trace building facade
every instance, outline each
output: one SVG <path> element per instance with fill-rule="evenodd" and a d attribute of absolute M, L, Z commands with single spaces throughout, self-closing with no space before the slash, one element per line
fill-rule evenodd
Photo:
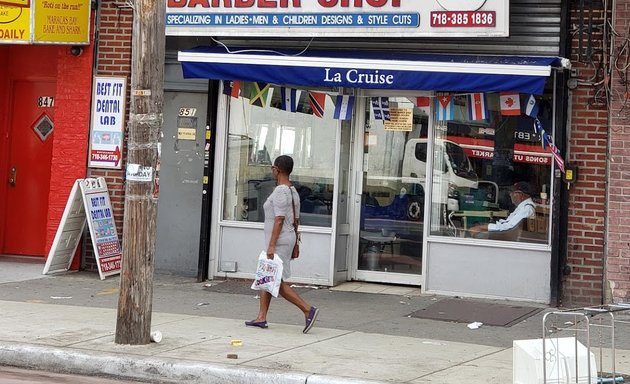
<path fill-rule="evenodd" d="M 268 166 L 279 153 L 296 157 L 294 180 L 302 195 L 303 255 L 294 267 L 294 281 L 330 285 L 353 279 L 422 286 L 425 292 L 529 300 L 572 306 L 627 301 L 629 275 L 624 212 L 625 72 L 623 46 L 628 2 L 593 2 L 581 9 L 578 1 L 529 2 L 503 1 L 482 3 L 475 17 L 499 15 L 492 29 L 474 36 L 461 36 L 472 29 L 447 25 L 461 35 L 410 35 L 390 29 L 387 36 L 358 36 L 320 25 L 317 33 L 277 37 L 273 32 L 246 33 L 238 26 L 228 33 L 216 26 L 207 33 L 191 33 L 179 28 L 192 20 L 172 16 L 167 39 L 164 121 L 161 164 L 156 270 L 187 275 L 250 278 L 262 241 L 261 205 L 272 187 Z M 61 183 L 50 181 L 46 242 L 49 248 L 74 178 L 104 176 L 107 180 L 120 234 L 124 199 L 124 166 L 119 169 L 76 167 L 76 158 L 87 158 L 90 92 L 82 92 L 87 113 L 80 133 L 58 143 L 58 120 L 51 171 Z M 83 55 L 67 59 L 84 60 L 93 76 L 130 76 L 132 10 L 115 2 L 101 1 L 94 13 L 95 44 L 84 46 Z M 402 70 L 396 65 L 428 64 L 413 74 L 417 81 L 439 80 L 434 86 L 410 86 L 412 79 L 393 87 L 357 86 L 356 82 L 388 83 L 388 77 L 349 77 L 344 73 L 337 85 L 305 79 L 320 58 L 349 62 L 365 70 Z M 533 191 L 536 218 L 523 224 L 517 238 L 471 238 L 468 228 L 507 215 L 512 208 L 508 188 L 518 181 L 528 181 Z M 541 145 L 545 133 L 535 132 L 526 105 L 533 94 L 540 123 L 576 181 L 567 182 L 552 153 Z M 308 63 L 293 81 L 280 77 L 291 56 L 275 61 L 260 49 L 299 55 Z M 332 9 L 326 22 L 347 23 L 375 5 L 368 2 L 360 9 Z M 486 75 L 508 70 L 510 64 L 525 72 L 512 83 L 490 84 Z M 225 65 L 183 75 L 200 55 Z M 519 95 L 519 115 L 500 110 L 507 92 Z M 439 1 L 435 23 L 444 15 L 464 15 L 467 11 Z M 234 73 L 236 55 L 227 55 L 224 47 L 253 49 Z M 335 108 L 353 100 L 350 120 L 335 118 Z M 483 115 L 473 115 L 467 109 L 482 95 L 488 105 Z M 520 88 L 530 74 L 544 78 L 542 89 Z M 386 6 L 401 5 L 400 23 L 415 23 L 413 12 L 404 11 L 404 2 L 392 2 Z M 443 82 L 461 67 L 473 72 L 463 81 Z M 378 118 L 379 99 L 389 102 L 390 122 Z M 82 268 L 95 268 L 94 257 L 84 245 Z M 167 7 L 174 16 L 191 4 L 172 0 Z M 197 3 L 193 13 L 215 16 L 220 12 Z M 284 9 L 288 23 L 314 22 Z M 282 96 L 294 90 L 301 95 L 294 106 Z M 450 99 L 442 106 L 448 116 L 438 117 L 440 95 Z M 65 71 L 52 76 L 76 81 L 78 75 Z M 70 144 L 75 161 L 69 161 L 62 148 Z M 538 62 L 534 59 L 570 58 L 571 67 L 561 60 Z M 240 93 L 226 92 L 238 80 Z M 331 69 L 326 76 L 331 80 L 340 79 Z M 322 117 L 314 111 L 319 97 Z M 1 169 L 11 171 L 6 157 Z M 11 67 L 8 53 L 2 67 Z M 58 116 L 59 99 L 55 101 L 55 120 Z M 444 70 L 455 62 L 458 69 Z"/>
<path fill-rule="evenodd" d="M 211 80 L 209 94 L 220 94 L 208 126 L 214 141 L 209 270 L 215 276 L 251 277 L 262 240 L 262 205 L 274 186 L 269 167 L 275 156 L 288 153 L 296 159 L 294 182 L 301 195 L 304 256 L 293 268 L 296 281 L 330 286 L 351 279 L 422 286 L 425 292 L 552 302 L 558 294 L 559 231 L 562 178 L 557 158 L 541 146 L 542 137 L 561 140 L 566 130 L 566 61 L 557 57 L 564 55 L 562 25 L 564 8 L 560 2 L 540 4 L 498 1 L 484 2 L 474 9 L 440 2 L 426 6 L 395 4 L 340 4 L 329 9 L 322 5 L 292 5 L 263 13 L 261 17 L 247 9 L 214 9 L 212 4 L 167 3 L 167 35 L 182 64 L 184 77 Z M 509 232 L 480 239 L 469 229 L 494 219 L 506 218 L 516 203 L 510 199 L 510 188 L 521 180 L 532 186 L 532 217 Z M 433 15 L 431 21 L 419 24 L 416 15 Z M 272 39 L 290 29 L 295 38 Z M 463 21 L 468 17 L 481 23 L 493 21 L 481 27 Z M 177 137 L 189 119 L 178 119 Z M 526 112 L 530 99 L 540 113 Z M 382 25 L 361 29 L 361 21 Z M 191 38 L 204 47 L 189 49 Z M 407 26 L 385 25 L 395 19 Z M 387 16 L 377 17 L 375 11 L 387 11 Z M 339 27 L 327 27 L 333 20 Z"/>
<path fill-rule="evenodd" d="M 3 28 L 0 35 L 0 167 L 4 179 L 0 186 L 0 254 L 33 256 L 44 258 L 49 249 L 65 206 L 65 198 L 75 179 L 85 177 L 90 113 L 90 93 L 92 82 L 92 64 L 95 12 L 89 1 L 62 1 L 53 9 L 45 7 L 43 1 L 17 2 L 6 1 L 0 7 Z M 72 16 L 62 27 L 57 15 Z"/>

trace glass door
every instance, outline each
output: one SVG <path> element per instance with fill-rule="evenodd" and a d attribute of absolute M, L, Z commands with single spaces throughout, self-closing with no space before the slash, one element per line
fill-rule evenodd
<path fill-rule="evenodd" d="M 362 151 L 357 151 L 362 160 L 355 163 L 362 168 L 358 175 L 356 194 L 360 212 L 357 238 L 356 278 L 360 280 L 420 285 L 422 270 L 426 165 L 427 160 L 428 108 L 415 97 L 363 97 L 364 108 L 359 108 L 359 117 L 364 119 L 362 132 L 357 141 L 362 142 Z"/>

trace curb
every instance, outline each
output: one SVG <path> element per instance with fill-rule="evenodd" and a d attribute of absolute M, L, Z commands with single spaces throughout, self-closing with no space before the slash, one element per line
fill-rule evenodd
<path fill-rule="evenodd" d="M 3 342 L 0 346 L 0 365 L 62 373 L 89 376 L 101 376 L 124 379 L 149 381 L 156 384 L 178 384 L 183 382 L 194 384 L 226 383 L 233 384 L 250 384 L 256 382 L 275 384 L 382 384 L 386 382 L 315 374 L 293 371 L 283 371 L 260 368 L 206 363 L 172 359 L 147 357 L 138 355 L 119 355 L 37 345 Z"/>

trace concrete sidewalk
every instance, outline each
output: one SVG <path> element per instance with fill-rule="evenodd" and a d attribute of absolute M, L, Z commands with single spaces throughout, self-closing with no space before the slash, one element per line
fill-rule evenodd
<path fill-rule="evenodd" d="M 116 310 L 110 309 L 2 301 L 0 323 L 0 364 L 88 374 L 103 374 L 145 380 L 152 382 L 227 383 L 277 382 L 282 383 L 354 383 L 367 382 L 444 383 L 448 382 L 485 383 L 505 383 L 511 381 L 511 352 L 508 348 L 329 329 L 316 327 L 307 335 L 301 334 L 301 326 L 274 324 L 265 330 L 244 327 L 242 320 L 160 313 L 153 313 L 152 326 L 163 333 L 163 341 L 143 346 L 118 345 L 114 343 Z M 233 346 L 235 340 L 241 340 L 242 346 Z M 237 359 L 227 358 L 231 354 L 237 354 Z"/>
<path fill-rule="evenodd" d="M 420 294 L 418 289 L 375 285 L 354 286 L 349 292 L 326 289 L 299 288 L 301 296 L 323 310 L 316 325 L 307 336 L 302 334 L 303 320 L 300 313 L 284 300 L 273 300 L 267 329 L 247 328 L 242 321 L 253 318 L 258 309 L 255 294 L 242 284 L 214 282 L 197 283 L 193 279 L 156 275 L 154 285 L 152 328 L 164 334 L 161 342 L 142 346 L 116 345 L 114 341 L 119 278 L 112 277 L 102 281 L 94 273 L 72 273 L 28 279 L 28 274 L 22 273 L 23 279 L 0 281 L 0 364 L 82 374 L 111 376 L 157 383 L 368 383 L 372 382 L 423 383 L 512 383 L 512 340 L 541 338 L 541 318 L 547 309 L 510 327 L 483 326 L 475 331 L 460 323 L 410 318 L 409 313 L 426 307 L 442 298 Z M 616 372 L 630 373 L 630 330 L 620 329 L 616 353 Z M 602 350 L 604 360 L 610 359 L 610 350 Z"/>

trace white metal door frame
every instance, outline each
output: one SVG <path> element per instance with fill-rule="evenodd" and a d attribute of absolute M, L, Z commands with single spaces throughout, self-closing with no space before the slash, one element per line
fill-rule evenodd
<path fill-rule="evenodd" d="M 355 105 L 355 114 L 352 126 L 354 137 L 351 165 L 353 169 L 351 187 L 349 194 L 351 202 L 350 207 L 351 213 L 350 234 L 350 242 L 348 252 L 349 279 L 363 281 L 395 284 L 416 285 L 424 285 L 425 277 L 424 270 L 426 257 L 423 257 L 423 274 L 413 274 L 360 270 L 358 266 L 361 213 L 361 198 L 363 190 L 363 172 L 364 166 L 363 149 L 365 137 L 364 132 L 365 123 L 366 103 L 361 101 L 364 97 L 375 96 L 404 96 L 414 97 L 428 95 L 430 93 L 414 91 L 404 91 L 366 90 L 356 89 L 357 101 Z M 425 228 L 425 236 L 423 236 L 423 256 L 427 250 L 426 240 L 426 225 Z M 427 212 L 425 208 L 425 218 Z"/>

